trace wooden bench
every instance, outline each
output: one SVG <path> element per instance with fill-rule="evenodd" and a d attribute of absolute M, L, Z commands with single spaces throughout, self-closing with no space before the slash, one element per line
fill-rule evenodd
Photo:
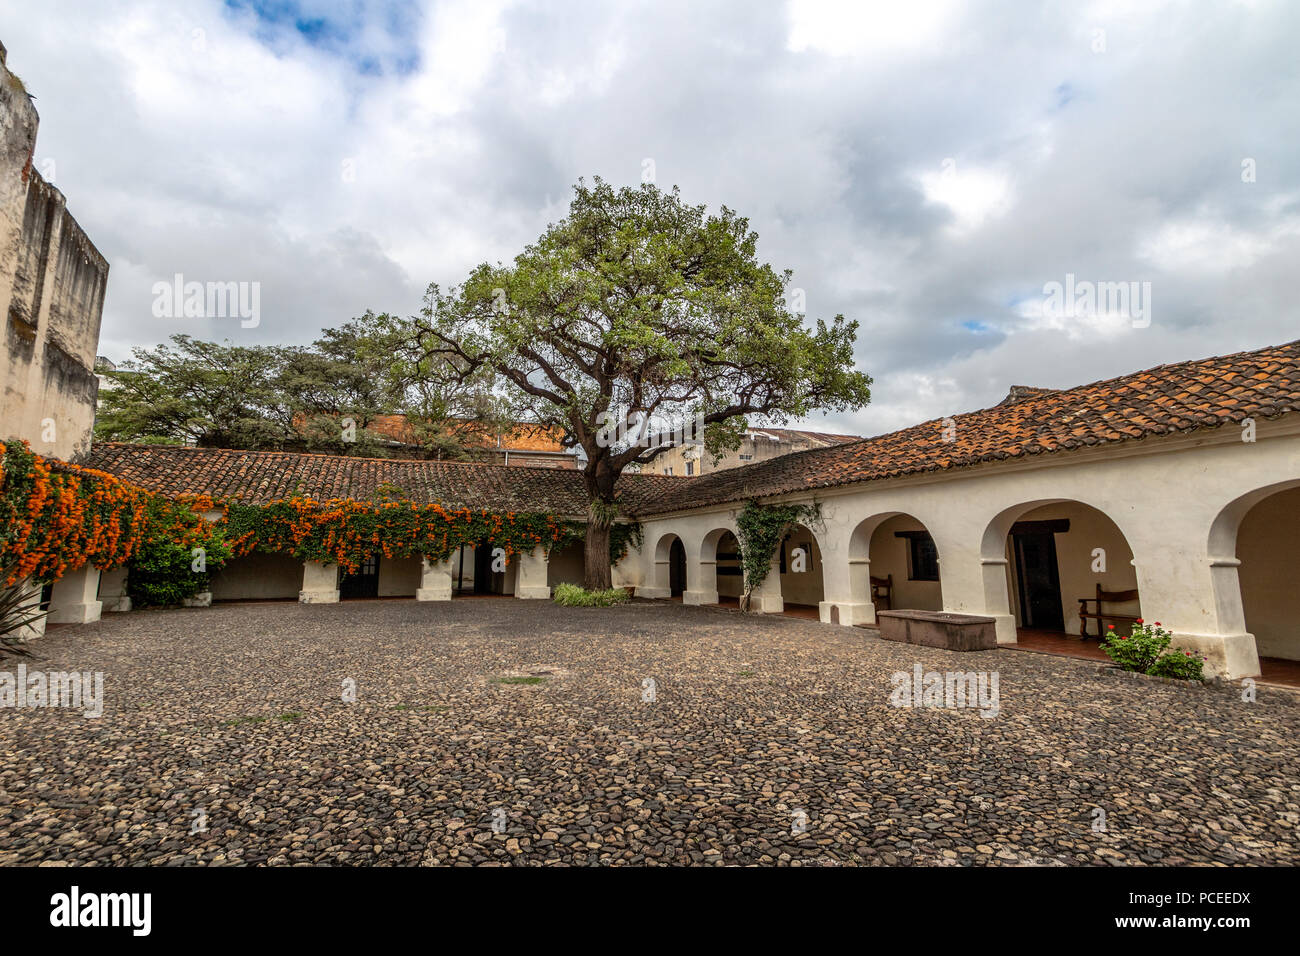
<path fill-rule="evenodd" d="M 885 577 L 869 576 L 871 596 L 871 600 L 876 610 L 892 610 L 892 573 Z"/>
<path fill-rule="evenodd" d="M 1130 624 L 1136 622 L 1137 616 L 1105 612 L 1104 605 L 1137 601 L 1139 593 L 1136 589 L 1120 591 L 1105 591 L 1097 584 L 1095 597 L 1080 599 L 1081 637 L 1089 636 L 1087 630 L 1087 621 L 1094 618 L 1098 623 L 1098 639 L 1104 636 L 1103 622 L 1121 622 Z M 1092 611 L 1088 610 L 1089 603 L 1096 604 L 1096 609 Z"/>

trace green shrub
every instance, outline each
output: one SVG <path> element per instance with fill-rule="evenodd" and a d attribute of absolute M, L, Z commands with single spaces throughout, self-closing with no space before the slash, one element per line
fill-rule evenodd
<path fill-rule="evenodd" d="M 1179 653 L 1169 653 L 1157 660 L 1147 672 L 1149 675 L 1187 680 L 1203 681 L 1204 658 L 1190 651 L 1183 651 Z"/>
<path fill-rule="evenodd" d="M 127 592 L 136 607 L 162 607 L 179 605 L 186 599 L 210 588 L 210 572 L 222 566 L 232 556 L 219 531 L 203 545 L 204 571 L 192 570 L 196 560 L 195 550 L 160 537 L 152 537 L 144 543 L 129 564 L 127 579 Z"/>
<path fill-rule="evenodd" d="M 1134 624 L 1130 635 L 1118 635 L 1111 624 L 1101 646 L 1107 655 L 1122 669 L 1148 675 L 1202 681 L 1204 657 L 1180 648 L 1169 651 L 1172 635 L 1157 622 L 1153 625 L 1146 625 L 1140 617 Z"/>
<path fill-rule="evenodd" d="M 575 584 L 563 583 L 555 586 L 553 598 L 554 602 L 563 606 L 574 607 L 606 607 L 626 602 L 631 598 L 625 589 L 617 588 L 600 591 L 589 591 Z"/>

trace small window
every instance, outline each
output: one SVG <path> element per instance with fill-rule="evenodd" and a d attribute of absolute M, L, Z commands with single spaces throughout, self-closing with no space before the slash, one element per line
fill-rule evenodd
<path fill-rule="evenodd" d="M 939 570 L 937 550 L 932 537 L 927 533 L 916 533 L 908 536 L 909 550 L 909 580 L 922 581 L 939 581 Z"/>
<path fill-rule="evenodd" d="M 673 470 L 672 466 L 666 466 L 664 470 L 664 475 L 673 475 Z"/>
<path fill-rule="evenodd" d="M 688 476 L 694 476 L 694 462 L 689 461 L 685 463 L 685 474 Z"/>
<path fill-rule="evenodd" d="M 740 454 L 738 458 L 742 461 L 749 461 L 753 459 L 753 454 Z"/>

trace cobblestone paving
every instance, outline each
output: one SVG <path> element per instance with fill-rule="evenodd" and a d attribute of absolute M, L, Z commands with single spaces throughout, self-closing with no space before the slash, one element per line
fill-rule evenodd
<path fill-rule="evenodd" d="M 384 601 L 309 606 L 269 604 L 113 615 L 96 625 L 56 629 L 39 644 L 38 669 L 104 671 L 107 706 L 98 720 L 65 710 L 0 710 L 0 863 L 669 864 L 1000 865 L 1300 863 L 1300 696 L 1263 686 L 1256 703 L 1244 703 L 1239 689 L 1187 687 L 1100 673 L 1096 663 L 1004 650 L 965 654 L 887 644 L 865 630 L 648 602 L 612 609 L 564 609 L 539 601 L 467 600 L 444 604 Z M 891 675 L 919 663 L 928 671 L 998 671 L 1001 711 L 989 720 L 973 710 L 891 707 Z M 356 682 L 356 703 L 342 700 L 348 679 Z M 644 701 L 646 678 L 654 679 L 655 701 Z"/>

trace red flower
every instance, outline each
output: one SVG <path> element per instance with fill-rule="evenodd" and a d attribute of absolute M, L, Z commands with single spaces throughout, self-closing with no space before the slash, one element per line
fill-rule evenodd
<path fill-rule="evenodd" d="M 1160 627 L 1161 626 L 1161 622 L 1156 621 L 1155 624 L 1156 627 Z"/>
<path fill-rule="evenodd" d="M 1107 625 L 1108 629 L 1110 630 L 1114 630 L 1114 625 Z"/>
<path fill-rule="evenodd" d="M 1144 622 L 1143 618 L 1140 617 L 1136 619 L 1135 623 L 1139 624 L 1143 624 Z"/>
<path fill-rule="evenodd" d="M 1121 635 L 1120 638 L 1120 640 L 1127 640 L 1128 638 L 1127 636 Z"/>

